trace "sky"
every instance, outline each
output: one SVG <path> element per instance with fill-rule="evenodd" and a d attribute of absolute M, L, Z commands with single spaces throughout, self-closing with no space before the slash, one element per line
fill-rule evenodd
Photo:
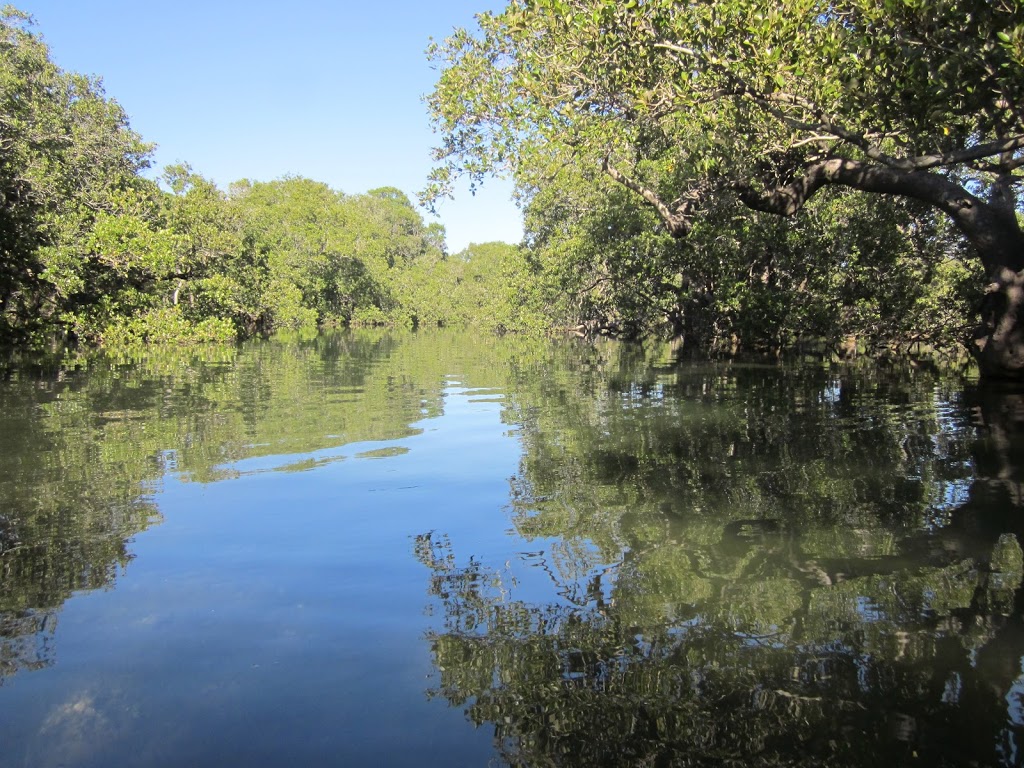
<path fill-rule="evenodd" d="M 132 128 L 157 146 L 153 160 L 156 170 L 182 161 L 223 188 L 242 177 L 265 182 L 291 174 L 315 179 L 351 195 L 382 186 L 399 187 L 415 202 L 431 168 L 430 149 L 440 142 L 432 130 L 423 97 L 431 91 L 437 74 L 423 52 L 432 38 L 443 39 L 454 27 L 474 25 L 474 14 L 499 4 L 490 0 L 386 0 L 293 0 L 289 3 L 243 0 L 12 0 L 15 6 L 33 16 L 55 62 L 63 69 L 102 77 L 106 94 L 119 102 L 128 114 Z M 445 224 L 450 252 L 458 252 L 471 242 L 520 242 L 523 218 L 511 199 L 511 183 L 494 178 L 474 196 L 464 189 L 439 205 L 437 219 L 422 209 L 425 220 Z"/>

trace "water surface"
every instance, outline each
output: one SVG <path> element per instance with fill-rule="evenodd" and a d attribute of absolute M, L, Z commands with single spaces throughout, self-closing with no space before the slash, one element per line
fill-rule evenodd
<path fill-rule="evenodd" d="M 496 340 L 451 333 L 395 335 L 365 333 L 253 344 L 216 354 L 155 352 L 136 360 L 102 360 L 56 378 L 13 372 L 0 392 L 0 766 L 345 765 L 1017 765 L 1024 718 L 1021 515 L 1022 404 L 1016 395 L 994 395 L 923 369 L 849 369 L 818 363 L 770 366 L 679 362 L 668 347 Z"/>

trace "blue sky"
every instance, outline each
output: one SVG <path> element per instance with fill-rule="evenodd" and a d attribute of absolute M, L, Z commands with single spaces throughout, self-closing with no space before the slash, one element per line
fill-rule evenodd
<path fill-rule="evenodd" d="M 412 198 L 423 187 L 431 165 L 429 151 L 436 142 L 421 97 L 431 90 L 436 75 L 423 53 L 431 37 L 443 38 L 456 26 L 472 25 L 474 14 L 497 4 L 486 0 L 445 0 L 441 2 L 326 0 L 298 0 L 288 3 L 254 0 L 21 0 L 13 5 L 33 15 L 57 62 L 63 69 L 102 76 L 107 94 L 122 103 L 134 129 L 156 145 L 155 167 L 183 161 L 224 188 L 241 177 L 267 181 L 289 174 L 310 177 L 350 194 L 385 185 L 400 187 Z M 464 191 L 438 209 L 452 252 L 472 242 L 520 241 L 522 217 L 510 199 L 510 184 L 493 179 L 475 197 Z"/>

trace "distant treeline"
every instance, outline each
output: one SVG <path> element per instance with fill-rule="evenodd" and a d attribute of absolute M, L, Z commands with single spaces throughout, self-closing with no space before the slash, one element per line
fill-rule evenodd
<path fill-rule="evenodd" d="M 386 187 L 351 196 L 302 177 L 264 183 L 242 180 L 223 191 L 184 164 L 166 168 L 159 182 L 145 176 L 153 148 L 131 129 L 119 103 L 105 96 L 99 80 L 59 69 L 27 16 L 8 7 L 0 18 L 0 305 L 0 343 L 7 347 L 36 348 L 174 341 L 222 341 L 285 329 L 313 329 L 324 324 L 480 324 L 490 329 L 518 329 L 529 323 L 517 294 L 525 263 L 517 247 L 503 244 L 478 245 L 452 257 L 445 253 L 443 226 L 425 222 L 401 190 Z"/>

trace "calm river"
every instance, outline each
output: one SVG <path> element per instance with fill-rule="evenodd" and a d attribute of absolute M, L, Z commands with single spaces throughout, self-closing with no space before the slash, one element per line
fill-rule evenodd
<path fill-rule="evenodd" d="M 211 354 L 164 350 L 135 360 L 99 360 L 61 377 L 15 372 L 0 384 L 0 766 L 767 766 L 1020 765 L 1024 760 L 1024 499 L 1024 404 L 1021 397 L 984 395 L 962 381 L 908 368 L 851 370 L 820 364 L 767 366 L 678 362 L 669 347 L 497 340 L 452 333 L 355 333 L 259 343 Z"/>

